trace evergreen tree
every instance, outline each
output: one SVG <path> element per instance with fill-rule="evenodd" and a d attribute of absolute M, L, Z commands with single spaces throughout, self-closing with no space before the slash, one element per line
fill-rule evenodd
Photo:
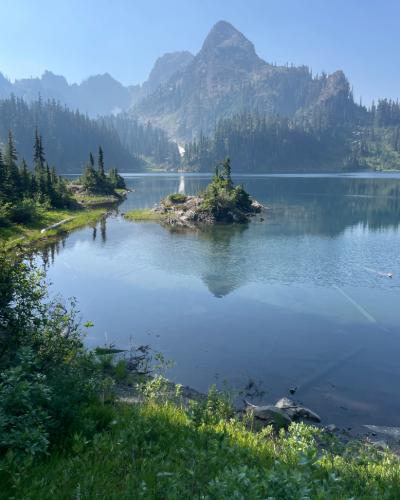
<path fill-rule="evenodd" d="M 21 187 L 21 191 L 24 197 L 28 197 L 27 194 L 29 192 L 30 188 L 30 176 L 27 165 L 23 156 L 22 157 L 21 162 L 19 170 L 20 183 Z"/>
<path fill-rule="evenodd" d="M 225 175 L 225 179 L 223 184 L 225 188 L 228 192 L 231 192 L 234 184 L 231 178 L 231 172 L 230 159 L 231 158 L 227 157 L 225 162 L 219 162 L 219 163 L 225 170 L 221 172 L 221 176 Z"/>
<path fill-rule="evenodd" d="M 14 203 L 22 193 L 21 192 L 21 188 L 18 168 L 17 163 L 18 157 L 18 153 L 14 147 L 13 136 L 10 130 L 8 136 L 8 142 L 4 160 L 6 170 L 5 189 L 5 195 L 6 201 L 10 203 Z"/>
<path fill-rule="evenodd" d="M 34 147 L 34 151 L 33 162 L 36 166 L 40 162 L 43 166 L 45 162 L 45 155 L 43 146 L 43 142 L 42 135 L 39 135 L 37 126 L 36 124 L 35 130 Z"/>
<path fill-rule="evenodd" d="M 101 181 L 104 181 L 106 177 L 105 175 L 104 164 L 104 154 L 102 149 L 100 145 L 99 144 L 98 151 L 98 176 Z"/>

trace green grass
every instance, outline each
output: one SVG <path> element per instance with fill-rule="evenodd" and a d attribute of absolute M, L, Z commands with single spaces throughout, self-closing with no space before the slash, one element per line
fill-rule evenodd
<path fill-rule="evenodd" d="M 140 220 L 158 220 L 163 219 L 169 216 L 171 214 L 165 213 L 167 214 L 159 214 L 152 212 L 148 210 L 137 210 L 125 213 L 125 218 L 129 219 Z"/>
<path fill-rule="evenodd" d="M 336 500 L 350 498 L 368 500 L 383 498 L 393 500 L 400 498 L 399 461 L 389 454 L 371 456 L 362 445 L 358 455 L 350 448 L 345 452 L 317 454 L 313 441 L 319 431 L 294 423 L 287 434 L 274 435 L 271 427 L 254 428 L 251 418 L 225 420 L 200 405 L 194 406 L 189 413 L 165 399 L 157 403 L 153 400 L 143 405 L 125 405 L 114 409 L 108 405 L 93 406 L 85 411 L 88 417 L 97 422 L 101 431 L 91 437 L 79 432 L 75 435 L 72 446 L 61 446 L 41 462 L 37 460 L 17 472 L 16 466 L 10 459 L 3 462 L 0 477 L 3 498 L 15 498 L 35 500 L 105 499 L 144 499 L 148 500 L 185 499 L 219 500 L 312 499 Z"/>
<path fill-rule="evenodd" d="M 103 370 L 108 368 L 112 368 L 114 364 L 115 354 L 113 353 L 109 353 L 111 354 L 97 354 L 97 357 L 99 361 L 101 369 Z"/>
<path fill-rule="evenodd" d="M 35 221 L 23 224 L 14 224 L 9 227 L 4 228 L 0 228 L 0 238 L 6 238 L 10 241 L 6 244 L 6 248 L 11 248 L 19 243 L 25 246 L 40 240 L 48 238 L 80 227 L 93 222 L 97 221 L 104 210 L 98 209 L 87 211 L 74 211 L 65 209 L 63 210 L 49 210 L 39 215 Z M 42 229 L 71 217 L 75 217 L 74 219 L 53 229 L 48 230 L 44 233 L 40 233 Z M 22 240 L 14 242 L 17 239 L 24 237 Z"/>
<path fill-rule="evenodd" d="M 115 376 L 116 380 L 117 383 L 121 382 L 126 376 L 127 374 L 126 365 L 124 360 L 119 360 L 117 363 L 117 364 L 114 369 Z"/>

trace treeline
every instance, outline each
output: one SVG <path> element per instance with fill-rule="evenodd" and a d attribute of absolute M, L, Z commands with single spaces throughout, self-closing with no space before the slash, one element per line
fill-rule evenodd
<path fill-rule="evenodd" d="M 180 165 L 180 155 L 178 147 L 176 143 L 171 141 L 163 130 L 151 126 L 150 121 L 146 125 L 140 124 L 136 118 L 132 118 L 128 113 L 122 112 L 116 116 L 110 115 L 102 119 L 108 125 L 113 127 L 119 134 L 121 141 L 129 150 L 131 154 L 142 155 L 151 159 L 155 164 L 162 164 L 166 163 L 174 167 Z"/>
<path fill-rule="evenodd" d="M 34 151 L 33 159 L 34 167 L 33 171 L 29 171 L 24 155 L 18 167 L 18 152 L 15 147 L 12 132 L 8 133 L 7 147 L 3 158 L 0 148 L 0 226 L 10 222 L 26 222 L 32 219 L 39 207 L 61 207 L 69 203 L 69 197 L 67 183 L 59 174 L 57 177 L 55 165 L 51 165 L 46 161 L 42 138 L 36 128 L 35 132 Z"/>
<path fill-rule="evenodd" d="M 102 144 L 107 153 L 110 163 L 124 170 L 140 169 L 144 161 L 132 154 L 122 142 L 116 129 L 102 121 L 93 120 L 76 110 L 72 111 L 54 100 L 45 102 L 39 97 L 37 101 L 28 104 L 22 99 L 11 94 L 10 98 L 0 100 L 0 144 L 7 145 L 7 131 L 11 130 L 16 146 L 21 154 L 26 158 L 30 158 L 31 154 L 30 146 L 36 125 L 38 127 L 46 141 L 47 157 L 58 166 L 61 171 L 81 172 L 88 150 L 97 150 L 98 144 Z M 28 167 L 33 166 L 28 159 Z"/>
<path fill-rule="evenodd" d="M 283 168 L 287 167 L 293 169 L 318 161 L 334 161 L 345 169 L 400 169 L 400 107 L 398 102 L 385 99 L 379 100 L 377 106 L 373 103 L 368 109 L 360 103 L 355 105 L 351 93 L 340 117 L 334 106 L 317 107 L 291 115 L 267 115 L 256 108 L 252 111 L 245 109 L 231 117 L 215 121 L 212 136 L 206 136 L 201 131 L 198 141 L 194 140 L 186 144 L 182 167 L 188 171 L 210 171 L 220 156 L 230 156 L 235 165 L 242 171 L 252 171 Z"/>
<path fill-rule="evenodd" d="M 219 119 L 215 124 L 212 136 L 207 138 L 201 131 L 199 141 L 195 140 L 186 144 L 182 165 L 184 169 L 192 171 L 210 171 L 220 156 L 229 156 L 240 171 L 254 171 L 263 167 L 278 166 L 290 162 L 301 162 L 308 158 L 317 158 L 324 153 L 325 148 L 342 133 L 338 125 L 332 130 L 331 117 L 328 109 L 316 109 L 311 118 L 303 116 L 299 119 L 292 116 L 271 115 L 267 116 L 256 108 L 253 112 L 245 109 L 231 118 Z"/>
<path fill-rule="evenodd" d="M 34 219 L 38 212 L 51 208 L 64 208 L 74 204 L 72 199 L 68 181 L 57 174 L 54 164 L 49 165 L 43 144 L 43 139 L 36 126 L 34 138 L 32 162 L 34 166 L 33 170 L 29 170 L 23 155 L 18 166 L 18 153 L 11 131 L 8 132 L 7 145 L 4 155 L 0 147 L 0 226 L 10 223 L 23 223 Z M 89 161 L 85 168 L 84 173 L 79 180 L 89 192 L 99 190 L 113 194 L 115 189 L 122 189 L 126 188 L 123 178 L 119 175 L 116 167 L 112 168 L 106 175 L 104 167 L 104 154 L 101 146 L 98 146 L 98 170 L 94 170 L 94 160 L 91 151 L 89 155 Z"/>

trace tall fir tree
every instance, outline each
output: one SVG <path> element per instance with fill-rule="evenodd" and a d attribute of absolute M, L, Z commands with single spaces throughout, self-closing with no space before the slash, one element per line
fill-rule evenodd
<path fill-rule="evenodd" d="M 21 189 L 23 196 L 26 197 L 29 191 L 30 185 L 30 174 L 25 160 L 23 156 L 22 157 L 19 172 L 20 181 Z"/>
<path fill-rule="evenodd" d="M 104 167 L 104 154 L 102 149 L 100 145 L 99 144 L 98 153 L 98 176 L 100 180 L 104 181 L 106 178 Z"/>
<path fill-rule="evenodd" d="M 8 133 L 8 140 L 7 147 L 4 159 L 6 170 L 6 181 L 5 179 L 7 201 L 11 203 L 15 203 L 20 195 L 21 197 L 21 188 L 18 168 L 17 163 L 18 157 L 18 153 L 14 145 L 13 136 L 10 130 Z"/>

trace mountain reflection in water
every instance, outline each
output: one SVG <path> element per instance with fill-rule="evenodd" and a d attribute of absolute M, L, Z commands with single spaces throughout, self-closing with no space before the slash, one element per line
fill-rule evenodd
<path fill-rule="evenodd" d="M 217 373 L 239 387 L 249 379 L 264 380 L 265 395 L 261 402 L 270 403 L 287 394 L 288 387 L 300 387 L 295 396 L 321 414 L 325 422 L 355 427 L 360 424 L 398 425 L 395 416 L 400 410 L 399 380 L 400 318 L 399 308 L 400 175 L 372 175 L 368 176 L 245 176 L 234 179 L 236 183 L 244 182 L 252 197 L 269 208 L 261 216 L 253 217 L 248 224 L 183 227 L 165 226 L 155 222 L 130 222 L 116 215 L 94 225 L 43 243 L 37 249 L 41 254 L 54 290 L 77 298 L 84 318 L 92 320 L 95 326 L 86 341 L 89 347 L 104 343 L 104 331 L 119 347 L 128 347 L 131 333 L 136 345 L 149 342 L 179 363 L 174 372 L 177 380 L 205 391 Z M 127 186 L 134 190 L 118 208 L 119 213 L 152 207 L 168 194 L 182 190 L 189 196 L 208 184 L 210 175 L 126 176 Z"/>

